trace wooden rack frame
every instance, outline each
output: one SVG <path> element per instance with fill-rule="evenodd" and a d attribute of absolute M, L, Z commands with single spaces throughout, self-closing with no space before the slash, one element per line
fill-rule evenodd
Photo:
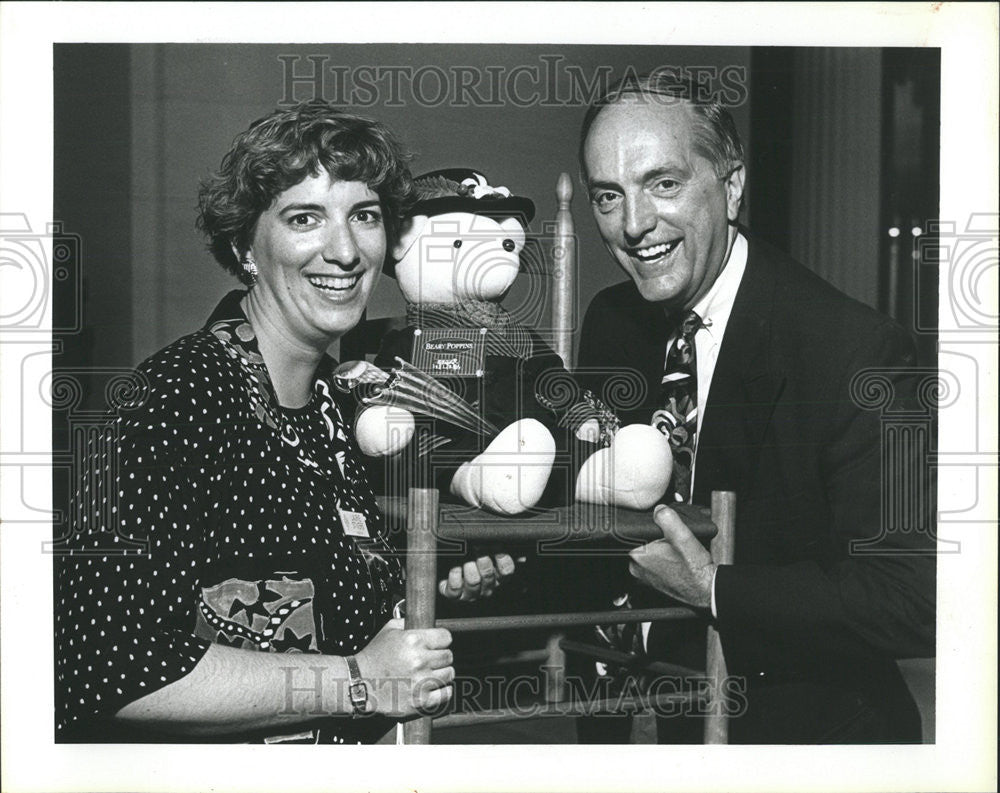
<path fill-rule="evenodd" d="M 384 504 L 388 520 L 404 521 L 407 533 L 406 586 L 407 607 L 406 628 L 445 627 L 452 631 L 499 630 L 684 619 L 698 618 L 696 610 L 684 608 L 643 609 L 628 612 L 600 611 L 554 614 L 471 617 L 435 620 L 437 589 L 437 540 L 554 540 L 566 536 L 571 526 L 573 540 L 604 535 L 612 531 L 621 539 L 648 541 L 661 537 L 649 514 L 623 510 L 593 509 L 584 504 L 527 517 L 501 520 L 464 507 L 440 507 L 437 489 L 411 489 L 405 508 L 401 499 L 390 499 Z M 678 509 L 697 535 L 709 541 L 714 562 L 731 565 L 734 551 L 735 495 L 729 492 L 713 492 L 710 522 L 702 509 L 684 506 Z M 704 731 L 704 743 L 717 744 L 728 742 L 725 691 L 726 664 L 717 630 L 709 624 L 705 675 L 709 680 Z M 438 717 L 440 726 L 492 721 L 506 721 L 525 717 L 506 708 L 475 713 L 451 714 Z M 429 744 L 433 717 L 423 716 L 404 723 L 403 740 L 405 744 Z M 678 693 L 666 697 L 689 699 L 700 696 L 696 693 Z M 562 643 L 566 649 L 580 649 L 567 642 Z M 565 716 L 565 707 L 552 711 Z M 531 716 L 548 715 L 543 710 Z M 604 514 L 604 522 L 593 517 Z"/>

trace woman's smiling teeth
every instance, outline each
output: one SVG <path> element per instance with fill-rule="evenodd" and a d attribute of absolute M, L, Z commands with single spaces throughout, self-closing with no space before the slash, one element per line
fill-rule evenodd
<path fill-rule="evenodd" d="M 681 238 L 670 242 L 642 248 L 636 248 L 632 250 L 632 254 L 641 261 L 647 262 L 655 260 L 662 256 L 672 252 L 680 242 Z"/>
<path fill-rule="evenodd" d="M 322 276 L 316 275 L 308 276 L 308 280 L 313 286 L 326 291 L 348 291 L 356 285 L 362 276 L 359 272 L 348 276 Z"/>

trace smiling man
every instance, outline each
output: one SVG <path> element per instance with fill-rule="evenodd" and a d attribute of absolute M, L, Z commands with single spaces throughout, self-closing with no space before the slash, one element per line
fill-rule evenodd
<path fill-rule="evenodd" d="M 895 410 L 919 409 L 912 340 L 899 326 L 839 292 L 737 224 L 746 176 L 742 146 L 730 114 L 701 87 L 659 74 L 622 83 L 588 110 L 581 135 L 580 160 L 594 216 L 607 249 L 630 280 L 597 294 L 584 320 L 579 365 L 585 373 L 628 368 L 642 375 L 647 399 L 622 419 L 651 422 L 671 438 L 675 471 L 666 502 L 708 503 L 713 489 L 737 493 L 736 560 L 718 567 L 673 510 L 661 505 L 652 516 L 665 538 L 631 552 L 632 600 L 658 593 L 706 611 L 720 630 L 729 670 L 744 693 L 745 709 L 730 722 L 732 742 L 917 742 L 922 735 L 918 712 L 895 663 L 895 658 L 934 655 L 935 571 L 931 515 L 913 515 L 909 531 L 882 532 L 883 504 L 902 495 L 882 485 L 880 413 L 860 407 L 851 397 L 851 379 L 868 368 L 883 371 Z M 617 641 L 619 649 L 645 651 L 653 658 L 691 663 L 699 654 L 690 629 L 678 634 L 662 625 Z M 661 718 L 660 740 L 699 740 L 700 724 Z M 928 482 L 926 462 L 914 450 L 894 450 L 910 482 Z M 858 553 L 856 541 L 877 541 L 877 553 Z M 612 733 L 599 728 L 596 740 L 615 740 Z"/>
<path fill-rule="evenodd" d="M 736 236 L 735 224 L 743 194 L 744 176 L 741 150 L 734 141 L 721 164 L 714 163 L 707 148 L 700 141 L 698 119 L 689 105 L 678 102 L 654 103 L 633 97 L 595 116 L 584 144 L 583 159 L 588 165 L 587 185 L 598 226 L 610 253 L 633 281 L 643 299 L 675 312 L 695 306 L 709 291 L 724 268 Z"/>

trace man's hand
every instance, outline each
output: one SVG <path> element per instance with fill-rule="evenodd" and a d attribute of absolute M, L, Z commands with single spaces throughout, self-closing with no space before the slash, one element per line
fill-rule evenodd
<path fill-rule="evenodd" d="M 439 582 L 439 592 L 445 597 L 453 600 L 470 601 L 489 596 L 498 588 L 503 580 L 514 572 L 515 566 L 513 559 L 507 554 L 499 553 L 492 560 L 487 555 L 450 569 L 448 578 Z"/>
<path fill-rule="evenodd" d="M 710 554 L 688 528 L 675 511 L 661 504 L 654 512 L 653 517 L 665 537 L 630 551 L 630 573 L 645 584 L 693 607 L 710 608 L 712 582 L 716 565 L 712 562 Z"/>

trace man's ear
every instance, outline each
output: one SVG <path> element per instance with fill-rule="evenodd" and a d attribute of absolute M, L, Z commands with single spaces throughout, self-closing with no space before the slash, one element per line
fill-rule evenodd
<path fill-rule="evenodd" d="M 402 260 L 424 229 L 429 219 L 427 215 L 418 215 L 402 219 L 399 227 L 398 238 L 391 251 L 393 261 L 398 262 Z"/>
<path fill-rule="evenodd" d="M 727 203 L 727 215 L 730 223 L 735 223 L 737 222 L 743 197 L 745 178 L 745 167 L 742 162 L 735 166 L 726 179 Z"/>

